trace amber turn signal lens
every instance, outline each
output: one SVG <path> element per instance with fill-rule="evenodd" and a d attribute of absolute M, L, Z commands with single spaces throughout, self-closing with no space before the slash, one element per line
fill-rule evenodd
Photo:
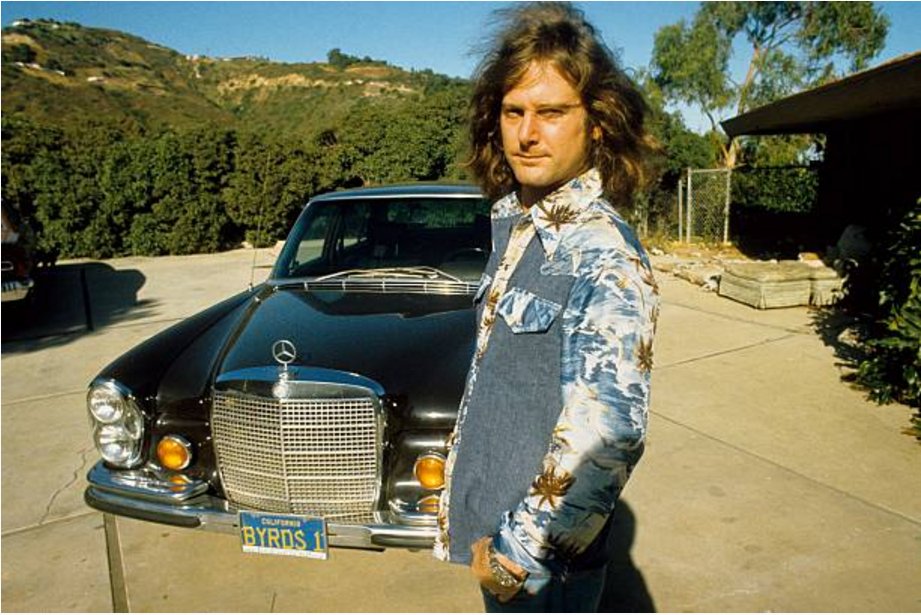
<path fill-rule="evenodd" d="M 170 435 L 161 439 L 157 446 L 157 456 L 160 463 L 164 468 L 176 471 L 185 469 L 191 463 L 191 446 L 189 442 L 180 436 Z"/>
<path fill-rule="evenodd" d="M 438 513 L 440 496 L 436 495 L 429 495 L 419 500 L 417 504 L 417 509 L 419 513 L 434 514 Z"/>
<path fill-rule="evenodd" d="M 413 470 L 415 477 L 424 488 L 429 489 L 441 489 L 444 485 L 445 458 L 441 454 L 435 453 L 427 453 L 419 457 L 416 461 Z"/>

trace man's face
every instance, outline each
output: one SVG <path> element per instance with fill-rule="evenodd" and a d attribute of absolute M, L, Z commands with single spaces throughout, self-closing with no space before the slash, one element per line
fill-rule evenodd
<path fill-rule="evenodd" d="M 527 207 L 588 169 L 591 138 L 587 114 L 579 94 L 552 64 L 533 62 L 521 80 L 503 97 L 500 118 L 500 124 L 504 154 L 521 186 L 521 201 Z"/>

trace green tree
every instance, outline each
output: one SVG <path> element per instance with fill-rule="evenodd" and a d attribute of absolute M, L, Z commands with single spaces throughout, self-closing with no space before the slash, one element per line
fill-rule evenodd
<path fill-rule="evenodd" d="M 458 138 L 463 129 L 466 101 L 461 88 L 444 88 L 424 98 L 405 98 L 361 101 L 350 111 L 342 125 L 323 137 L 334 144 L 326 150 L 338 163 L 345 185 L 368 185 L 411 180 L 434 180 L 450 175 L 458 175 L 457 160 L 463 141 Z"/>
<path fill-rule="evenodd" d="M 192 193 L 185 202 L 168 239 L 168 249 L 171 254 L 179 254 L 213 252 L 225 247 L 231 242 L 231 222 L 223 200 L 223 194 L 233 170 L 233 153 L 236 142 L 236 135 L 229 131 L 210 126 L 186 133 L 181 138 L 182 147 L 188 154 L 192 168 Z"/>
<path fill-rule="evenodd" d="M 36 54 L 33 48 L 27 44 L 21 43 L 12 46 L 10 50 L 10 61 L 15 62 L 20 62 L 26 64 L 34 62 L 36 58 Z"/>
<path fill-rule="evenodd" d="M 116 144 L 109 149 L 100 170 L 99 185 L 102 195 L 98 217 L 106 222 L 118 239 L 114 251 L 117 255 L 132 251 L 129 238 L 134 217 L 149 211 L 152 205 L 152 187 L 153 181 L 150 168 L 147 163 L 151 149 L 147 141 L 136 139 Z M 137 253 L 142 254 L 149 253 L 145 250 Z"/>
<path fill-rule="evenodd" d="M 645 126 L 659 144 L 659 153 L 648 161 L 650 180 L 644 191 L 638 194 L 635 213 L 640 215 L 631 221 L 653 234 L 664 235 L 677 232 L 677 220 L 675 216 L 675 193 L 679 179 L 687 168 L 709 168 L 714 165 L 718 153 L 717 136 L 711 134 L 701 135 L 689 129 L 678 112 L 667 112 L 664 97 L 659 87 L 645 72 L 638 75 L 637 80 L 641 85 L 650 109 Z"/>
<path fill-rule="evenodd" d="M 100 205 L 103 199 L 98 180 L 107 151 L 121 139 L 119 132 L 88 123 L 60 133 L 60 139 L 54 146 L 37 151 L 28 166 L 26 176 L 34 217 L 37 223 L 38 245 L 40 249 L 66 256 L 107 257 L 117 253 L 119 238 L 107 230 L 107 225 L 95 219 L 101 216 Z"/>
<path fill-rule="evenodd" d="M 103 185 L 113 188 L 106 202 L 114 213 L 109 226 L 123 228 L 125 219 L 131 218 L 127 234 L 131 253 L 147 255 L 213 252 L 225 247 L 231 242 L 233 234 L 231 222 L 222 197 L 233 168 L 234 133 L 207 126 L 192 131 L 181 133 L 164 133 L 151 140 L 132 143 L 130 149 L 113 158 L 113 168 L 103 175 Z"/>
<path fill-rule="evenodd" d="M 47 60 L 45 67 L 50 70 L 60 71 L 66 73 L 65 67 L 60 63 L 60 61 L 55 58 L 51 58 Z"/>
<path fill-rule="evenodd" d="M 31 170 L 31 166 L 36 157 L 43 152 L 60 150 L 64 139 L 62 130 L 38 125 L 22 117 L 11 117 L 4 115 L 2 119 L 2 147 L 0 151 L 0 183 L 2 183 L 2 198 L 5 205 L 15 210 L 20 218 L 37 233 L 41 227 L 35 217 L 35 192 Z"/>
<path fill-rule="evenodd" d="M 247 239 L 259 245 L 269 245 L 273 242 L 284 237 L 303 206 L 316 190 L 317 180 L 317 167 L 322 165 L 318 159 L 320 155 L 317 148 L 293 138 L 272 139 L 253 133 L 247 133 L 240 136 L 235 152 L 234 170 L 222 195 L 229 216 L 233 222 L 244 231 Z"/>
<path fill-rule="evenodd" d="M 361 58 L 344 53 L 338 48 L 333 48 L 327 54 L 327 63 L 340 70 L 344 69 L 352 65 L 359 64 L 364 64 L 387 65 L 385 61 L 376 60 L 368 56 L 361 57 Z"/>
<path fill-rule="evenodd" d="M 840 74 L 835 60 L 846 59 L 850 71 L 862 70 L 883 48 L 889 24 L 889 19 L 869 2 L 704 2 L 689 25 L 684 21 L 663 27 L 656 33 L 652 61 L 652 76 L 669 102 L 681 102 L 698 107 L 709 120 L 714 131 L 719 131 L 718 121 L 730 114 L 736 115 L 799 90 L 829 81 Z M 739 37 L 743 38 L 750 51 L 745 75 L 741 82 L 734 82 L 728 68 L 734 44 Z M 733 168 L 739 161 L 738 139 L 730 143 L 722 142 L 722 164 Z"/>

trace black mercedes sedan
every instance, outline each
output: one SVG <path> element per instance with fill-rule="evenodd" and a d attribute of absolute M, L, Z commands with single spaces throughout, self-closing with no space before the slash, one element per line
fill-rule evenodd
<path fill-rule="evenodd" d="M 475 187 L 461 185 L 415 184 L 341 191 L 312 198 L 298 218 L 267 281 L 211 307 L 148 339 L 107 366 L 90 385 L 87 400 L 95 444 L 102 459 L 89 471 L 85 500 L 100 511 L 156 522 L 239 534 L 243 551 L 324 558 L 329 547 L 426 547 L 434 540 L 438 499 L 444 480 L 446 440 L 453 426 L 475 340 L 473 300 L 490 250 L 489 204 Z"/>

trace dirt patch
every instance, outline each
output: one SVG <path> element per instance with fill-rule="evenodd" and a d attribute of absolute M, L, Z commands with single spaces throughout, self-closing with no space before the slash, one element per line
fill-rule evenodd
<path fill-rule="evenodd" d="M 217 87 L 220 94 L 225 95 L 237 91 L 255 89 L 276 89 L 288 87 L 305 88 L 332 87 L 337 83 L 320 79 L 311 79 L 302 75 L 292 74 L 279 77 L 270 78 L 255 74 L 251 74 L 246 76 L 234 78 L 221 82 Z"/>
<path fill-rule="evenodd" d="M 387 67 L 377 66 L 353 66 L 345 68 L 345 72 L 356 75 L 373 78 L 380 78 L 390 76 L 394 73 L 393 69 Z"/>
<path fill-rule="evenodd" d="M 2 34 L 2 43 L 5 45 L 25 44 L 36 49 L 43 49 L 34 39 L 27 35 L 16 33 Z"/>
<path fill-rule="evenodd" d="M 403 84 L 395 84 L 387 82 L 371 81 L 364 84 L 364 90 L 362 95 L 366 97 L 377 96 L 381 94 L 385 91 L 398 91 L 406 94 L 415 92 L 415 90 Z"/>

